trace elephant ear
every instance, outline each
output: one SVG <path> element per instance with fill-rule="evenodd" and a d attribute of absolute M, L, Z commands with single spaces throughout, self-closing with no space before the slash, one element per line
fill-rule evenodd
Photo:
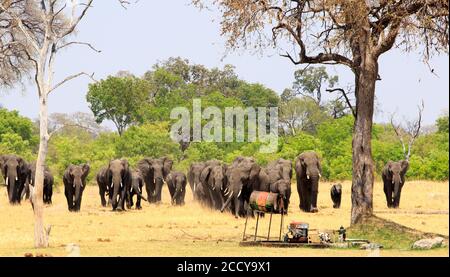
<path fill-rule="evenodd" d="M 261 168 L 257 163 L 253 163 L 250 169 L 250 171 L 249 176 L 250 180 L 254 180 L 258 177 L 261 170 Z"/>
<path fill-rule="evenodd" d="M 405 160 L 403 160 L 399 163 L 401 163 L 402 171 L 403 176 L 405 173 L 406 175 L 406 173 L 409 168 L 409 161 Z"/>
<path fill-rule="evenodd" d="M 83 180 L 86 179 L 86 178 L 88 175 L 90 171 L 90 166 L 87 162 L 86 164 L 83 164 L 82 167 L 83 175 L 82 173 L 82 178 Z"/>
<path fill-rule="evenodd" d="M 207 184 L 207 181 L 209 177 L 210 173 L 212 169 L 212 166 L 209 166 L 205 168 L 201 171 L 200 178 L 200 182 L 204 184 Z"/>
<path fill-rule="evenodd" d="M 172 160 L 169 158 L 165 157 L 164 159 L 163 166 L 163 177 L 166 178 L 166 177 L 170 172 L 172 169 L 173 164 L 173 160 Z"/>
<path fill-rule="evenodd" d="M 299 155 L 296 160 L 295 163 L 295 169 L 297 177 L 299 177 L 303 175 L 304 174 L 303 171 L 303 164 L 302 159 L 303 159 L 302 155 Z"/>

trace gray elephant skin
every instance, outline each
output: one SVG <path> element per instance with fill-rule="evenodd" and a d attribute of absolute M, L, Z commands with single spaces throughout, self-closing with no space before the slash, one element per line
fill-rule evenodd
<path fill-rule="evenodd" d="M 228 180 L 228 184 L 225 195 L 227 198 L 221 209 L 222 213 L 233 201 L 232 211 L 236 218 L 240 216 L 246 216 L 246 205 L 248 205 L 251 193 L 259 188 L 259 178 L 258 178 L 261 168 L 255 161 L 254 158 L 244 157 L 237 157 L 228 168 L 226 174 Z"/>
<path fill-rule="evenodd" d="M 2 155 L 0 158 L 0 163 L 1 171 L 7 187 L 8 198 L 10 204 L 20 204 L 21 200 L 22 193 L 25 189 L 25 183 L 27 182 L 27 178 L 29 174 L 29 164 L 21 157 L 14 155 Z"/>
<path fill-rule="evenodd" d="M 163 185 L 167 176 L 170 172 L 172 168 L 173 164 L 173 160 L 167 157 L 163 157 L 158 159 L 150 158 L 145 158 L 137 163 L 137 168 L 142 174 L 144 178 L 145 184 L 148 200 L 151 203 L 161 203 L 161 194 Z"/>
<path fill-rule="evenodd" d="M 173 205 L 184 205 L 185 203 L 185 195 L 186 191 L 187 179 L 186 175 L 182 172 L 172 171 L 173 172 L 169 173 L 166 179 L 167 184 L 171 197 L 172 206 Z"/>
<path fill-rule="evenodd" d="M 301 154 L 296 158 L 295 163 L 295 167 L 297 183 L 297 188 L 300 200 L 300 204 L 299 206 L 302 211 L 309 212 L 318 212 L 317 203 L 318 194 L 319 180 L 321 176 L 321 167 L 318 155 L 314 151 L 309 151 Z"/>
<path fill-rule="evenodd" d="M 90 166 L 87 164 L 83 164 L 81 165 L 69 165 L 64 174 L 63 179 L 65 195 L 68 205 L 68 210 L 72 212 L 79 212 L 81 208 L 82 196 L 84 190 L 86 186 L 86 179 L 90 171 Z"/>
<path fill-rule="evenodd" d="M 332 201 L 333 203 L 333 208 L 338 209 L 340 208 L 342 195 L 342 185 L 340 184 L 334 184 L 331 188 L 330 192 Z"/>
<path fill-rule="evenodd" d="M 406 160 L 402 160 L 397 162 L 389 161 L 384 168 L 382 172 L 382 177 L 384 185 L 384 191 L 386 198 L 388 208 L 398 208 L 400 204 L 401 193 L 403 186 L 405 182 L 405 177 L 406 173 L 409 168 L 409 162 Z"/>
<path fill-rule="evenodd" d="M 215 160 L 212 160 L 205 163 L 205 167 L 202 171 L 200 176 L 201 188 L 205 190 L 206 197 L 209 199 L 206 201 L 212 209 L 220 210 L 224 203 L 225 190 L 227 187 L 227 180 L 226 173 L 228 166 L 219 161 Z"/>
<path fill-rule="evenodd" d="M 54 179 L 53 175 L 50 170 L 48 166 L 44 166 L 44 174 L 43 197 L 43 202 L 46 204 L 52 204 L 53 187 L 54 183 Z M 33 162 L 30 167 L 28 176 L 26 184 L 21 197 L 23 198 L 24 194 L 26 199 L 29 199 L 30 195 L 31 187 L 34 187 L 35 182 L 36 166 L 36 162 Z"/>
<path fill-rule="evenodd" d="M 136 209 L 140 210 L 142 208 L 141 204 L 141 200 L 148 201 L 142 194 L 142 190 L 145 184 L 144 178 L 142 172 L 141 174 L 140 170 L 137 169 L 132 171 L 131 176 L 131 188 L 128 193 L 128 201 L 127 208 L 130 209 L 134 205 L 133 201 L 133 197 L 135 194 L 137 199 L 136 202 Z"/>

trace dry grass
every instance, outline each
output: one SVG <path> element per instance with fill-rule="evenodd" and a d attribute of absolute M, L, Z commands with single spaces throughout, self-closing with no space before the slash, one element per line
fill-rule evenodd
<path fill-rule="evenodd" d="M 33 249 L 33 220 L 31 206 L 25 202 L 20 206 L 10 206 L 7 202 L 5 187 L 0 188 L 0 256 L 22 256 L 26 253 L 43 253 L 55 256 L 66 256 L 65 245 L 74 243 L 80 246 L 82 256 L 369 256 L 369 252 L 362 250 L 278 248 L 239 247 L 245 220 L 235 218 L 228 214 L 223 214 L 203 208 L 192 201 L 191 192 L 186 193 L 186 207 L 173 207 L 169 205 L 168 190 L 164 187 L 163 204 L 157 206 L 144 203 L 141 211 L 133 210 L 121 213 L 113 213 L 107 208 L 101 208 L 97 186 L 90 186 L 85 190 L 81 213 L 68 213 L 66 201 L 62 192 L 56 191 L 54 197 L 54 204 L 45 208 L 45 221 L 52 226 L 50 248 L 42 250 Z M 438 233 L 449 236 L 449 182 L 435 182 L 411 181 L 406 184 L 402 193 L 401 209 L 391 211 L 385 207 L 385 200 L 381 183 L 376 183 L 374 191 L 374 208 L 378 216 L 424 232 Z M 319 214 L 309 214 L 300 212 L 298 205 L 298 195 L 293 184 L 292 206 L 284 225 L 293 220 L 309 221 L 311 228 L 319 229 L 338 229 L 341 225 L 348 226 L 350 219 L 350 182 L 343 182 L 343 192 L 342 207 L 338 210 L 333 209 L 329 193 L 331 183 L 321 183 L 319 198 Z M 381 251 L 381 256 L 449 256 L 448 247 L 426 251 L 420 251 L 387 249 Z M 277 237 L 279 230 L 279 216 L 275 216 L 271 236 Z M 266 233 L 268 221 L 268 216 L 261 221 L 261 235 Z M 254 232 L 255 219 L 249 219 L 248 233 Z"/>

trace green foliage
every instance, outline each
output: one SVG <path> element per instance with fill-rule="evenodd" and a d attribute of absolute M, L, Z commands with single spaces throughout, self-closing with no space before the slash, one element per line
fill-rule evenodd
<path fill-rule="evenodd" d="M 17 111 L 9 111 L 3 108 L 0 108 L 0 154 L 12 153 L 20 155 L 30 160 L 33 156 L 32 152 L 36 147 L 38 143 L 38 138 L 35 134 L 33 124 L 31 120 L 25 117 L 20 116 Z"/>
<path fill-rule="evenodd" d="M 117 158 L 127 158 L 133 165 L 139 160 L 145 157 L 157 157 L 168 156 L 177 161 L 181 156 L 180 146 L 171 140 L 169 133 L 168 123 L 163 122 L 155 124 L 146 124 L 139 126 L 132 126 L 115 142 L 115 151 Z"/>
<path fill-rule="evenodd" d="M 130 76 L 126 77 L 113 77 L 111 76 L 106 79 L 89 85 L 89 90 L 86 97 L 90 105 L 90 107 L 96 118 L 97 123 L 101 123 L 105 120 L 110 120 L 114 122 L 120 135 L 130 125 L 134 123 L 142 122 L 142 114 L 150 89 L 149 83 L 145 80 Z"/>
<path fill-rule="evenodd" d="M 298 95 L 308 96 L 315 100 L 319 104 L 321 104 L 323 89 L 333 87 L 338 81 L 338 76 L 329 76 L 324 65 L 319 67 L 310 67 L 301 70 L 297 70 L 294 74 L 295 80 L 293 84 L 293 91 Z"/>
<path fill-rule="evenodd" d="M 449 133 L 449 115 L 447 114 L 441 117 L 436 120 L 436 123 L 438 130 L 439 133 Z"/>

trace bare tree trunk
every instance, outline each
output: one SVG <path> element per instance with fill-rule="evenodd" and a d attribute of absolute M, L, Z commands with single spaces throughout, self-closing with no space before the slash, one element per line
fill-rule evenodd
<path fill-rule="evenodd" d="M 373 195 L 374 173 L 374 163 L 372 157 L 371 143 L 374 106 L 375 85 L 378 73 L 378 66 L 375 60 L 366 58 L 361 69 L 356 74 L 356 89 L 355 93 L 356 95 L 357 107 L 353 133 L 352 152 L 353 167 L 352 188 L 352 196 L 351 225 L 363 222 L 366 218 L 371 217 L 373 213 Z"/>
<path fill-rule="evenodd" d="M 48 114 L 47 95 L 46 93 L 42 93 L 39 100 L 40 102 L 40 140 L 38 156 L 36 164 L 35 186 L 32 200 L 34 209 L 35 227 L 35 248 L 43 248 L 48 247 L 48 234 L 46 228 L 45 230 L 43 215 L 44 208 L 43 197 L 44 169 L 45 162 L 47 154 L 47 149 L 49 137 L 48 132 Z"/>

